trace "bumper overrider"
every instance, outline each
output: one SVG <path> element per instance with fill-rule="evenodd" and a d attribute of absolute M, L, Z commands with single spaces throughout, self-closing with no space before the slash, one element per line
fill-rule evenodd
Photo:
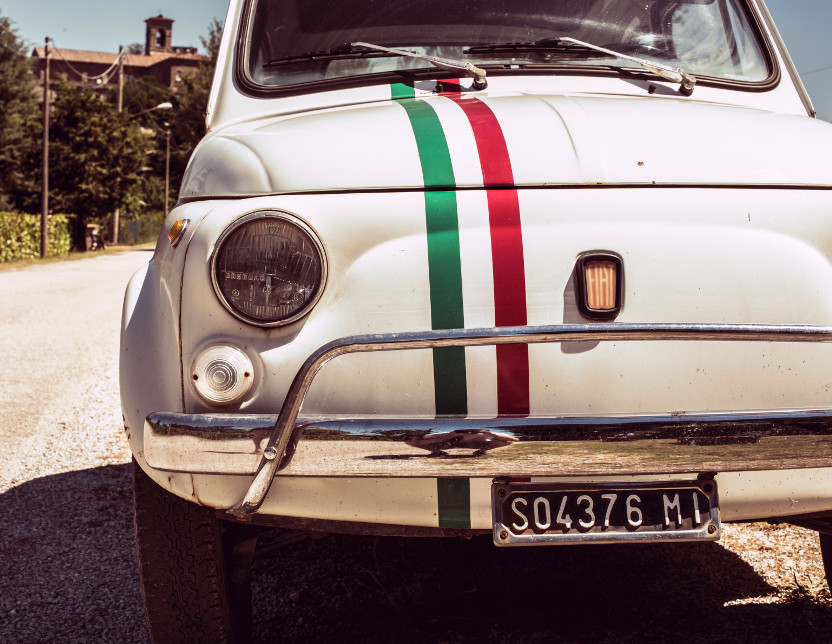
<path fill-rule="evenodd" d="M 254 477 L 246 495 L 228 512 L 242 520 L 249 519 L 260 507 L 277 475 L 334 477 L 490 477 L 650 475 L 832 467 L 832 409 L 615 416 L 398 419 L 306 419 L 298 417 L 305 397 L 322 366 L 337 356 L 359 352 L 424 349 L 457 346 L 552 343 L 572 341 L 695 341 L 832 342 L 832 327 L 793 325 L 627 324 L 593 324 L 453 330 L 345 337 L 328 343 L 310 355 L 296 375 L 278 415 L 151 413 L 144 426 L 144 456 L 149 466 L 159 470 L 194 473 L 248 475 Z"/>

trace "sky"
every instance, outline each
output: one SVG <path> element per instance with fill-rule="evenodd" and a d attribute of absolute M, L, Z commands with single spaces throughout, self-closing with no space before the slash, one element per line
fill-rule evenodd
<path fill-rule="evenodd" d="M 145 19 L 161 14 L 174 20 L 172 40 L 173 46 L 193 46 L 203 50 L 200 37 L 207 36 L 209 26 L 215 17 L 223 24 L 230 0 L 0 0 L 0 14 L 11 19 L 19 36 L 42 47 L 45 37 L 50 37 L 58 48 L 113 52 L 117 52 L 120 45 L 145 42 Z"/>
<path fill-rule="evenodd" d="M 0 14 L 13 19 L 19 36 L 40 45 L 48 35 L 59 48 L 116 52 L 119 46 L 144 41 L 145 30 L 144 19 L 161 13 L 175 20 L 173 27 L 173 45 L 201 47 L 200 37 L 207 35 L 208 26 L 215 17 L 223 23 L 229 0 L 0 0 Z M 827 34 L 832 28 L 832 0 L 765 0 L 775 20 L 821 118 L 832 121 L 832 40 Z"/>
<path fill-rule="evenodd" d="M 828 0 L 766 0 L 766 4 L 775 21 L 812 100 L 819 117 L 828 121 L 832 120 L 832 40 L 828 35 L 832 27 L 832 2 Z"/>

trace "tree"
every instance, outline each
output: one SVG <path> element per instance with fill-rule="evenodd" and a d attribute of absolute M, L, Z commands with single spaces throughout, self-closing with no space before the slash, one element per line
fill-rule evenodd
<path fill-rule="evenodd" d="M 145 161 L 140 177 L 138 191 L 141 197 L 128 200 L 123 215 L 124 220 L 151 219 L 155 220 L 165 211 L 164 192 L 166 143 L 166 131 L 169 126 L 170 110 L 147 110 L 162 103 L 174 101 L 174 97 L 170 88 L 161 84 L 153 77 L 149 75 L 138 79 L 125 79 L 123 91 L 123 109 L 126 114 L 131 115 L 131 121 L 141 127 L 145 137 Z M 112 88 L 110 100 L 115 104 L 117 89 Z"/>
<path fill-rule="evenodd" d="M 138 125 L 130 120 L 126 113 L 119 114 L 114 106 L 105 102 L 95 91 L 63 83 L 53 104 L 50 137 L 50 200 L 54 211 L 76 214 L 80 232 L 84 231 L 81 224 L 92 222 L 103 222 L 114 209 L 124 207 L 139 200 L 140 173 L 144 165 L 147 142 Z"/>
<path fill-rule="evenodd" d="M 38 147 L 38 140 L 31 137 L 32 125 L 40 116 L 29 58 L 26 54 L 26 47 L 13 30 L 9 18 L 0 16 L 0 210 L 17 209 L 24 192 L 35 190 L 34 184 L 39 181 L 39 176 L 31 176 L 25 169 L 25 161 Z"/>
<path fill-rule="evenodd" d="M 184 77 L 175 98 L 175 107 L 170 117 L 172 142 L 171 155 L 171 176 L 177 178 L 172 183 L 172 190 L 178 189 L 190 156 L 196 146 L 206 133 L 205 118 L 210 91 L 219 51 L 223 27 L 215 17 L 209 27 L 208 37 L 201 39 L 203 47 L 208 51 L 209 60 L 202 64 L 195 72 Z"/>

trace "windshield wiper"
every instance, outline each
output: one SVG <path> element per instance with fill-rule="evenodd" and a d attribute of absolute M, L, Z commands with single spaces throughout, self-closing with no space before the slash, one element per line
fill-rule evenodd
<path fill-rule="evenodd" d="M 530 52 L 539 53 L 575 53 L 589 50 L 597 52 L 606 56 L 628 60 L 636 63 L 655 74 L 667 80 L 680 84 L 680 93 L 688 97 L 692 94 L 696 81 L 693 75 L 683 70 L 642 58 L 629 55 L 569 37 L 546 38 L 531 42 L 506 43 L 474 46 L 464 50 L 465 55 L 475 54 L 509 52 L 514 53 Z"/>
<path fill-rule="evenodd" d="M 681 69 L 650 61 L 639 57 L 635 57 L 569 37 L 562 37 L 557 39 L 560 42 L 564 42 L 579 46 L 633 62 L 669 81 L 681 84 L 678 92 L 685 96 L 690 96 L 693 92 L 696 81 L 695 77 L 691 74 Z"/>
<path fill-rule="evenodd" d="M 460 61 L 452 59 L 430 56 L 410 51 L 390 48 L 365 42 L 353 42 L 349 44 L 353 47 L 359 47 L 372 49 L 392 55 L 411 57 L 426 61 L 439 68 L 448 71 L 464 73 L 474 79 L 473 85 L 474 89 L 483 90 L 487 88 L 486 71 L 476 66 L 469 62 Z"/>
<path fill-rule="evenodd" d="M 494 44 L 477 45 L 464 49 L 463 53 L 467 55 L 490 53 L 508 53 L 523 52 L 546 53 L 581 53 L 586 54 L 586 47 L 561 42 L 560 38 L 546 38 L 531 42 L 518 42 Z M 604 54 L 605 58 L 609 54 Z"/>
<path fill-rule="evenodd" d="M 300 54 L 282 58 L 275 59 L 265 63 L 264 67 L 271 67 L 299 63 L 326 61 L 359 58 L 384 57 L 385 54 L 365 48 L 361 48 L 355 47 L 348 43 L 347 43 L 331 49 L 317 52 Z"/>

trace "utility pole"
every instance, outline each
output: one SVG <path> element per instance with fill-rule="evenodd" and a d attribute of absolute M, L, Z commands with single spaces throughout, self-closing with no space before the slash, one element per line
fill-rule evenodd
<path fill-rule="evenodd" d="M 50 111 L 49 98 L 50 65 L 49 58 L 49 49 L 50 37 L 45 37 L 45 65 L 43 81 L 43 134 L 42 199 L 41 226 L 41 257 L 45 258 L 48 254 L 48 235 L 49 161 L 49 115 Z"/>
<path fill-rule="evenodd" d="M 118 85 L 117 110 L 119 114 L 123 112 L 123 100 L 124 78 L 123 68 L 124 66 L 124 46 L 120 46 L 119 52 L 118 77 Z M 119 229 L 120 209 L 116 208 L 112 214 L 111 225 L 110 244 L 118 244 L 119 240 Z"/>

